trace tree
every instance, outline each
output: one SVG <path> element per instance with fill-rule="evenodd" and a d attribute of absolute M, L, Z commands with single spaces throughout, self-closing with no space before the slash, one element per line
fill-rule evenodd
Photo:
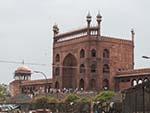
<path fill-rule="evenodd" d="M 5 101 L 7 96 L 9 95 L 8 88 L 7 89 L 8 86 L 4 84 L 0 84 L 0 100 L 1 102 Z"/>
<path fill-rule="evenodd" d="M 94 100 L 95 102 L 99 101 L 100 102 L 105 102 L 111 99 L 113 98 L 111 97 L 115 96 L 115 93 L 113 91 L 104 91 L 102 92 L 97 95 L 96 96 Z"/>
<path fill-rule="evenodd" d="M 110 101 L 115 95 L 116 94 L 112 91 L 104 91 L 102 92 L 97 95 L 96 96 L 94 99 L 95 104 L 94 105 L 94 110 L 99 111 L 97 112 L 102 112 L 103 111 L 108 112 L 110 109 Z"/>

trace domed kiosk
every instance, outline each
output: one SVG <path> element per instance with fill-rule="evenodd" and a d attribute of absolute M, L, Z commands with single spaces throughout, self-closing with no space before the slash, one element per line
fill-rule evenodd
<path fill-rule="evenodd" d="M 15 69 L 14 79 L 17 80 L 31 80 L 31 74 L 32 70 L 28 67 L 24 65 L 19 67 L 18 67 L 16 71 Z"/>
<path fill-rule="evenodd" d="M 28 67 L 24 65 L 19 67 L 15 70 L 14 75 L 14 79 L 10 84 L 10 88 L 11 92 L 10 90 L 12 96 L 13 96 L 17 95 L 21 93 L 21 85 L 23 81 L 27 81 L 32 79 L 31 78 L 32 70 Z"/>

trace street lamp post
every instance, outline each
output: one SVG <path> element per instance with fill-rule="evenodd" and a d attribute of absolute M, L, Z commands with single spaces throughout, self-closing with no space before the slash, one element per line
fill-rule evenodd
<path fill-rule="evenodd" d="M 45 78 L 47 80 L 48 80 L 46 74 L 40 71 L 33 71 L 34 73 L 38 73 L 42 74 Z"/>
<path fill-rule="evenodd" d="M 33 71 L 33 73 L 39 73 L 43 75 L 46 81 L 46 85 L 48 85 L 48 80 L 46 74 L 40 71 Z M 47 89 L 45 85 L 45 93 L 47 93 Z"/>
<path fill-rule="evenodd" d="M 145 113 L 145 89 L 144 91 L 145 87 L 143 84 L 142 88 L 143 94 L 143 113 Z M 150 59 L 150 57 L 148 56 L 142 56 L 142 58 L 149 59 Z"/>

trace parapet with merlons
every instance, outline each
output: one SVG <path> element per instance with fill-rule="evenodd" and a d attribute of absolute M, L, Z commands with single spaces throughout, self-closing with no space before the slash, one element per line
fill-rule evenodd
<path fill-rule="evenodd" d="M 79 43 L 92 40 L 109 42 L 126 44 L 128 45 L 128 44 L 132 46 L 133 45 L 132 40 L 128 40 L 120 38 L 118 38 L 107 36 L 99 36 L 98 33 L 98 27 L 90 27 L 89 31 L 89 35 L 88 32 L 88 28 L 84 28 L 80 29 L 65 33 L 62 33 L 55 36 L 54 39 L 55 40 L 54 43 L 55 47 L 62 46 L 67 45 L 65 44 L 70 44 Z"/>
<path fill-rule="evenodd" d="M 95 26 L 91 26 L 90 23 L 92 18 L 89 12 L 86 18 L 87 18 L 87 27 L 86 27 L 72 31 L 64 33 L 59 33 L 59 29 L 57 25 L 55 25 L 53 26 L 54 38 L 54 46 L 57 46 L 62 45 L 75 43 L 85 41 L 95 40 L 100 41 L 105 41 L 117 43 L 122 44 L 128 44 L 134 46 L 134 34 L 135 34 L 132 28 L 131 34 L 132 32 L 132 40 L 125 40 L 121 38 L 117 38 L 106 36 L 102 36 L 101 33 L 101 25 L 102 17 L 99 12 L 96 18 L 97 18 L 97 25 Z"/>
<path fill-rule="evenodd" d="M 68 41 L 66 40 L 74 39 L 82 37 L 87 37 L 88 35 L 88 28 L 87 27 L 85 28 L 80 29 L 65 33 L 59 34 L 54 37 L 55 42 L 59 42 Z M 90 34 L 89 32 L 89 36 L 97 36 L 98 34 L 98 27 L 90 27 L 89 30 Z"/>

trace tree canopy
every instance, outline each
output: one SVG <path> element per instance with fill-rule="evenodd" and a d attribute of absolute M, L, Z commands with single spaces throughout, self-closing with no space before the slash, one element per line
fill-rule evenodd
<path fill-rule="evenodd" d="M 3 84 L 0 84 L 0 101 L 4 101 L 8 95 L 9 94 L 7 89 L 7 85 Z"/>
<path fill-rule="evenodd" d="M 95 97 L 94 101 L 105 102 L 111 99 L 112 99 L 112 97 L 116 94 L 112 91 L 104 91 L 100 93 Z"/>

